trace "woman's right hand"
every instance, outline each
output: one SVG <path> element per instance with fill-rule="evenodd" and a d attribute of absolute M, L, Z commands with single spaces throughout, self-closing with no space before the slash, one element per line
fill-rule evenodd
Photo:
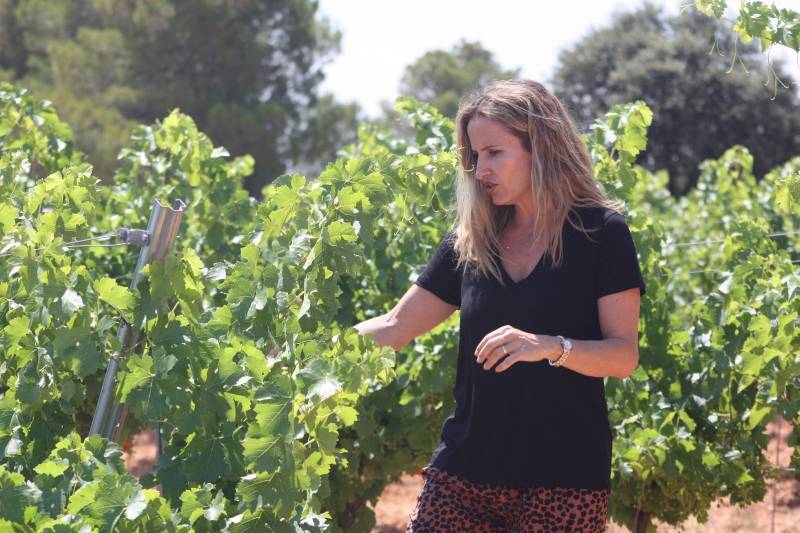
<path fill-rule="evenodd" d="M 362 335 L 370 334 L 378 344 L 398 350 L 415 338 L 431 330 L 450 316 L 458 307 L 443 301 L 433 293 L 419 286 L 414 283 L 390 312 L 362 322 L 353 327 Z"/>
<path fill-rule="evenodd" d="M 378 316 L 358 323 L 354 327 L 360 335 L 370 335 L 376 343 L 382 346 L 388 346 L 397 349 L 392 338 L 392 334 L 393 330 L 388 315 L 380 315 Z"/>

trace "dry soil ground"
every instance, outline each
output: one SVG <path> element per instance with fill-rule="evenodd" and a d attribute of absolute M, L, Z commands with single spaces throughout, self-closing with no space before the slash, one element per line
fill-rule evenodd
<path fill-rule="evenodd" d="M 682 531 L 688 533 L 740 533 L 749 532 L 800 533 L 800 480 L 784 480 L 772 484 L 764 500 L 746 507 L 732 506 L 724 500 L 719 501 L 711 508 L 709 520 L 702 525 L 692 518 L 680 526 L 658 525 L 657 533 L 670 533 Z M 374 508 L 377 516 L 377 526 L 373 533 L 395 533 L 405 531 L 409 515 L 413 509 L 423 481 L 420 475 L 406 476 L 387 486 Z M 139 477 L 151 467 L 155 458 L 155 436 L 153 431 L 146 431 L 136 436 L 126 457 L 128 470 Z M 787 468 L 792 449 L 788 448 L 786 440 L 790 425 L 777 417 L 768 426 L 767 431 L 771 438 L 768 454 L 769 459 L 774 462 L 778 451 L 778 464 Z M 610 522 L 607 533 L 625 533 L 627 529 Z M 778 450 L 778 439 L 779 429 L 781 442 Z"/>

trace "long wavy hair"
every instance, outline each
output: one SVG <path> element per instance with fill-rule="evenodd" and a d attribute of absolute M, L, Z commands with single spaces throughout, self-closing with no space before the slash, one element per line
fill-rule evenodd
<path fill-rule="evenodd" d="M 579 217 L 569 215 L 575 207 L 606 207 L 622 213 L 625 204 L 608 198 L 593 174 L 590 156 L 573 122 L 558 99 L 539 83 L 529 80 L 503 80 L 492 82 L 463 101 L 456 117 L 456 133 L 460 153 L 461 169 L 456 188 L 456 215 L 452 230 L 455 235 L 454 247 L 458 258 L 458 268 L 467 267 L 487 277 L 491 275 L 504 285 L 499 264 L 501 245 L 498 237 L 513 219 L 514 207 L 510 205 L 495 206 L 475 177 L 476 161 L 466 127 L 471 119 L 478 116 L 496 121 L 517 137 L 527 151 L 533 155 L 530 175 L 531 191 L 535 214 L 533 229 L 534 243 L 543 238 L 547 244 L 545 254 L 551 265 L 558 268 L 563 260 L 562 228 L 566 219 L 576 229 L 587 234 L 600 228 L 584 229 Z"/>

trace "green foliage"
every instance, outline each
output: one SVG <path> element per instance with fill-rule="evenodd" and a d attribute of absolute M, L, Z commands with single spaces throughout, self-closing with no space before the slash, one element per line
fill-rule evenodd
<path fill-rule="evenodd" d="M 698 11 L 708 16 L 712 16 L 719 18 L 722 16 L 726 8 L 727 0 L 699 0 L 693 4 Z M 686 7 L 692 4 L 685 4 Z"/>
<path fill-rule="evenodd" d="M 797 353 L 800 310 L 796 293 L 800 280 L 792 258 L 796 256 L 800 242 L 792 233 L 798 226 L 798 210 L 790 208 L 798 192 L 791 192 L 800 164 L 796 158 L 783 167 L 774 169 L 758 184 L 752 173 L 753 157 L 742 147 L 731 148 L 719 160 L 703 162 L 698 188 L 679 200 L 656 190 L 666 184 L 666 178 L 632 166 L 632 155 L 644 147 L 641 128 L 649 123 L 650 115 L 640 102 L 632 107 L 613 108 L 588 139 L 597 175 L 608 191 L 628 203 L 628 221 L 634 234 L 649 292 L 642 302 L 640 330 L 640 366 L 627 381 L 607 381 L 610 419 L 614 433 L 611 517 L 633 529 L 638 512 L 676 525 L 692 515 L 705 522 L 711 502 L 726 495 L 734 505 L 760 501 L 766 493 L 766 480 L 778 474 L 765 458 L 767 445 L 766 424 L 778 414 L 794 424 L 791 440 L 797 440 L 800 402 Z M 779 240 L 769 238 L 770 231 L 790 233 Z"/>
<path fill-rule="evenodd" d="M 291 140 L 291 163 L 289 167 L 298 173 L 308 176 L 318 175 L 329 161 L 334 159 L 338 150 L 343 148 L 356 140 L 358 132 L 360 108 L 356 103 L 344 104 L 337 102 L 332 94 L 327 94 L 320 97 L 313 106 L 302 113 L 298 127 Z"/>
<path fill-rule="evenodd" d="M 73 163 L 85 162 L 85 157 L 75 150 L 70 129 L 55 113 L 50 102 L 38 100 L 32 97 L 29 91 L 22 89 L 15 89 L 8 85 L 1 85 L 0 90 L 0 99 L 3 103 L 0 113 L 0 148 L 4 153 L 19 150 L 25 152 L 29 162 L 34 162 L 43 173 L 55 172 Z M 0 169 L 8 176 L 8 181 L 18 180 L 16 176 L 9 176 L 12 166 L 6 162 Z"/>
<path fill-rule="evenodd" d="M 39 130 L 12 145 L 14 130 L 4 137 L 3 173 L 3 248 L 0 337 L 7 418 L 2 432 L 6 453 L 3 464 L 27 476 L 76 425 L 84 433 L 96 400 L 105 355 L 120 349 L 112 331 L 117 313 L 144 332 L 139 347 L 122 360 L 116 400 L 129 404 L 132 427 L 160 422 L 166 429 L 167 449 L 153 476 L 144 479 L 145 486 L 160 485 L 171 506 L 185 502 L 184 519 L 216 528 L 224 515 L 232 529 L 295 522 L 314 529 L 324 522 L 319 499 L 330 493 L 328 475 L 333 464 L 348 465 L 338 434 L 359 420 L 358 399 L 387 385 L 394 376 L 394 355 L 343 325 L 356 323 L 354 303 L 342 297 L 343 290 L 355 290 L 368 272 L 365 251 L 356 242 L 371 241 L 368 251 L 385 253 L 393 228 L 383 217 L 409 220 L 428 213 L 442 174 L 454 170 L 454 154 L 437 152 L 442 143 L 430 143 L 422 150 L 402 157 L 390 152 L 334 164 L 312 183 L 297 175 L 283 177 L 265 191 L 265 201 L 257 207 L 240 185 L 253 166 L 251 157 L 227 161 L 225 149 L 215 148 L 188 117 L 174 112 L 161 123 L 134 129 L 131 145 L 121 151 L 122 163 L 111 187 L 100 187 L 85 163 L 72 164 L 37 181 L 29 169 L 53 154 L 38 151 Z M 125 287 L 136 256 L 118 248 L 73 248 L 74 242 L 113 232 L 116 227 L 144 227 L 152 200 L 182 198 L 189 204 L 175 252 L 141 270 L 146 279 L 133 292 Z M 99 525 L 119 519 L 140 520 L 133 510 L 150 496 L 126 481 L 113 477 L 76 490 L 54 514 L 71 512 Z M 18 103 L 17 90 L 4 85 L 6 110 Z M 432 120 L 439 116 L 430 109 L 414 120 Z M 389 190 L 408 190 L 396 204 Z M 416 268 L 425 260 L 419 256 L 406 258 Z M 42 132 L 50 134 L 52 124 L 39 121 Z M 57 466 L 48 464 L 40 473 L 56 472 Z M 196 502 L 185 491 L 202 491 Z M 408 231 L 407 247 L 416 234 Z M 275 348 L 275 358 L 264 356 Z"/>
<path fill-rule="evenodd" d="M 223 143 L 235 155 L 251 153 L 257 163 L 246 184 L 253 196 L 291 164 L 317 169 L 356 136 L 355 108 L 318 94 L 324 64 L 338 49 L 340 37 L 319 14 L 317 3 L 309 0 L 275 0 L 268 2 L 222 2 L 211 0 L 188 3 L 171 0 L 155 0 L 142 3 L 113 0 L 82 0 L 53 2 L 42 0 L 1 0 L 0 5 L 0 81 L 10 81 L 29 88 L 40 97 L 54 101 L 62 116 L 75 128 L 77 145 L 90 156 L 96 175 L 108 184 L 118 167 L 117 153 L 127 145 L 131 129 L 141 122 L 152 122 L 179 107 L 218 143 Z M 334 138 L 326 132 L 343 134 Z"/>
<path fill-rule="evenodd" d="M 733 29 L 742 39 L 745 43 L 753 39 L 759 39 L 764 50 L 768 50 L 774 45 L 782 45 L 794 50 L 800 52 L 800 12 L 786 8 L 780 8 L 776 5 L 757 0 L 747 0 L 741 2 L 737 18 L 733 22 Z M 722 18 L 728 2 L 724 0 L 700 0 L 683 5 L 683 9 L 694 7 L 703 14 L 717 18 Z"/>
<path fill-rule="evenodd" d="M 11 472 L 0 465 L 0 491 L 2 498 L 0 505 L 0 524 L 14 531 L 34 529 L 40 531 L 81 531 L 85 530 L 110 531 L 120 530 L 131 531 L 188 531 L 186 526 L 179 526 L 168 504 L 155 490 L 142 488 L 135 479 L 124 472 L 121 448 L 98 437 L 91 437 L 82 442 L 77 434 L 71 433 L 58 441 L 49 456 L 32 468 L 34 477 L 26 481 L 22 474 Z M 194 493 L 187 491 L 185 496 L 189 498 Z"/>
<path fill-rule="evenodd" d="M 9 85 L 1 85 L 0 124 L 9 114 L 20 118 L 0 138 L 0 515 L 2 526 L 42 530 L 227 531 L 369 531 L 375 524 L 369 505 L 390 481 L 427 463 L 444 419 L 451 413 L 457 342 L 457 315 L 397 354 L 358 334 L 351 325 L 391 309 L 427 261 L 450 221 L 457 164 L 452 123 L 430 106 L 402 98 L 396 104 L 413 125 L 417 137 L 410 143 L 368 129 L 314 180 L 287 174 L 265 189 L 263 202 L 255 204 L 241 185 L 254 166 L 250 157 L 230 159 L 185 115 L 174 111 L 161 122 L 135 128 L 111 186 L 100 186 L 65 128 L 46 107 Z M 774 471 L 765 458 L 765 424 L 778 414 L 793 422 L 792 442 L 798 442 L 800 277 L 791 261 L 800 244 L 793 233 L 770 239 L 770 231 L 795 231 L 800 193 L 800 161 L 795 159 L 755 181 L 751 154 L 738 146 L 703 164 L 697 190 L 676 201 L 666 188 L 668 176 L 635 166 L 635 159 L 653 143 L 647 133 L 654 115 L 643 102 L 614 106 L 585 136 L 598 178 L 609 194 L 624 201 L 648 288 L 641 310 L 640 366 L 628 380 L 607 380 L 610 424 L 615 434 L 611 517 L 630 526 L 641 515 L 676 524 L 693 514 L 703 521 L 713 500 L 727 495 L 735 504 L 760 500 Z M 138 346 L 122 358 L 116 400 L 129 406 L 129 429 L 160 424 L 167 446 L 154 471 L 138 480 L 124 474 L 117 445 L 86 435 L 107 357 L 121 348 L 115 336 L 119 315 L 142 332 Z M 173 253 L 147 266 L 135 291 L 128 288 L 136 250 L 121 247 L 78 247 L 75 241 L 106 235 L 120 227 L 143 228 L 153 201 L 179 198 L 188 205 Z M 35 167 L 51 169 L 43 179 L 34 174 Z M 800 465 L 798 446 L 791 464 Z"/>
<path fill-rule="evenodd" d="M 448 51 L 438 50 L 428 52 L 406 67 L 400 85 L 400 93 L 431 104 L 449 118 L 454 120 L 460 99 L 466 94 L 475 90 L 493 80 L 519 77 L 519 69 L 504 70 L 495 60 L 492 53 L 484 48 L 479 43 L 463 40 Z"/>
<path fill-rule="evenodd" d="M 554 91 L 583 130 L 617 104 L 643 99 L 652 110 L 654 118 L 648 136 L 650 142 L 638 161 L 651 171 L 668 170 L 668 186 L 673 195 L 683 195 L 695 187 L 699 174 L 698 167 L 703 160 L 720 157 L 726 149 L 736 144 L 746 146 L 755 157 L 755 173 L 760 176 L 800 152 L 800 99 L 795 91 L 782 91 L 773 97 L 773 89 L 764 86 L 770 76 L 786 77 L 786 66 L 777 62 L 768 69 L 757 43 L 737 44 L 738 37 L 725 28 L 725 24 L 693 11 L 667 18 L 655 5 L 646 4 L 636 11 L 617 14 L 607 26 L 591 31 L 571 48 L 561 52 L 552 83 Z M 733 69 L 738 60 L 744 69 Z M 720 3 L 706 2 L 710 9 Z"/>

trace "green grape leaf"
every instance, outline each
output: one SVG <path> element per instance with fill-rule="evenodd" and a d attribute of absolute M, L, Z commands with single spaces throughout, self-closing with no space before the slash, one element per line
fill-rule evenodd
<path fill-rule="evenodd" d="M 19 215 L 18 209 L 12 205 L 4 202 L 0 203 L 0 230 L 4 233 L 8 233 L 12 232 L 16 225 L 16 220 Z"/>
<path fill-rule="evenodd" d="M 68 461 L 63 459 L 52 459 L 37 465 L 34 469 L 35 472 L 43 475 L 47 475 L 53 477 L 60 477 L 70 466 Z"/>
<path fill-rule="evenodd" d="M 133 390 L 144 387 L 151 387 L 153 379 L 156 375 L 153 369 L 153 358 L 146 354 L 135 354 L 126 358 L 123 367 L 119 374 L 119 381 L 118 394 L 119 400 L 124 402 Z"/>
<path fill-rule="evenodd" d="M 5 519 L 19 523 L 24 523 L 27 509 L 37 506 L 41 498 L 41 492 L 35 485 L 30 482 L 26 483 L 23 476 L 19 474 L 8 472 L 4 466 L 0 465 L 0 519 Z"/>
<path fill-rule="evenodd" d="M 128 288 L 118 285 L 114 279 L 110 278 L 103 278 L 93 282 L 93 288 L 98 294 L 99 298 L 119 310 L 130 310 L 134 306 L 135 300 L 133 294 Z"/>
<path fill-rule="evenodd" d="M 85 305 L 80 295 L 71 289 L 67 289 L 61 297 L 61 309 L 65 316 L 70 316 Z"/>

